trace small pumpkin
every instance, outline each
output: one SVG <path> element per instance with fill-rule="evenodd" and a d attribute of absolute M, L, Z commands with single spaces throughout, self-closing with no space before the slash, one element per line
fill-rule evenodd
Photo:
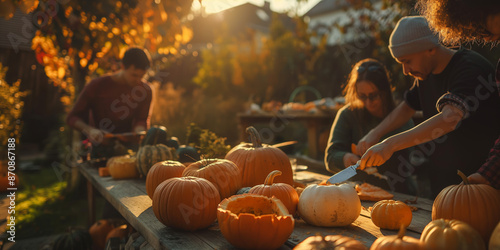
<path fill-rule="evenodd" d="M 169 160 L 163 161 L 157 163 L 152 166 L 147 175 L 145 184 L 147 193 L 150 198 L 152 198 L 155 190 L 158 185 L 162 182 L 168 179 L 176 177 L 181 177 L 185 167 L 182 163 L 176 161 Z"/>
<path fill-rule="evenodd" d="M 204 178 L 212 182 L 218 190 L 221 197 L 221 200 L 230 196 L 236 193 L 241 187 L 241 178 L 238 167 L 232 162 L 228 160 L 224 159 L 204 159 L 191 164 L 187 167 L 185 169 L 182 174 L 184 176 L 193 176 L 197 177 Z"/>
<path fill-rule="evenodd" d="M 217 213 L 217 206 L 220 201 L 220 196 L 216 187 L 209 181 L 205 179 L 196 177 L 188 176 L 168 179 L 161 183 L 156 189 L 153 196 L 152 203 L 153 212 L 159 221 L 165 225 L 175 228 L 191 231 L 206 228 L 216 221 Z"/>
<path fill-rule="evenodd" d="M 168 135 L 167 128 L 163 126 L 159 126 L 155 125 L 156 126 L 151 126 L 147 131 L 145 136 L 142 141 L 141 146 L 150 145 L 162 144 L 166 145 L 168 140 L 167 141 Z"/>
<path fill-rule="evenodd" d="M 136 167 L 136 158 L 129 155 L 122 156 L 116 156 L 111 158 L 107 161 L 106 168 L 108 169 L 109 173 L 113 179 L 123 179 L 138 178 L 139 174 Z"/>
<path fill-rule="evenodd" d="M 489 250 L 500 250 L 500 224 L 499 222 L 491 235 L 489 243 Z"/>
<path fill-rule="evenodd" d="M 299 202 L 299 197 L 295 189 L 291 186 L 285 183 L 273 183 L 275 177 L 281 175 L 281 171 L 277 170 L 270 172 L 266 179 L 264 183 L 253 187 L 249 191 L 249 193 L 254 194 L 264 195 L 265 196 L 270 197 L 274 196 L 283 202 L 283 203 L 287 208 L 289 213 L 293 215 L 295 214 L 298 202 Z"/>
<path fill-rule="evenodd" d="M 114 238 L 119 238 L 126 241 L 126 239 L 132 232 L 132 227 L 126 224 L 123 224 L 123 225 L 116 227 L 109 232 L 106 237 L 106 243 L 109 239 Z"/>
<path fill-rule="evenodd" d="M 278 199 L 274 197 L 270 198 L 265 196 L 253 194 L 244 194 L 240 195 L 235 195 L 225 199 L 218 205 L 217 213 L 217 217 L 220 230 L 224 237 L 234 246 L 238 248 L 249 249 L 275 249 L 283 245 L 292 233 L 294 228 L 294 220 L 282 202 Z"/>
<path fill-rule="evenodd" d="M 302 219 L 309 224 L 316 226 L 330 227 L 341 226 L 346 226 L 352 223 L 359 217 L 361 210 L 361 202 L 356 192 L 353 187 L 347 184 L 335 185 L 320 185 L 314 184 L 306 187 L 300 196 L 298 206 L 299 213 Z"/>
<path fill-rule="evenodd" d="M 374 204 L 371 213 L 371 218 L 374 224 L 379 227 L 383 229 L 398 230 L 403 224 L 406 228 L 411 224 L 412 218 L 412 212 L 409 206 L 404 203 L 405 202 L 390 200 L 382 200 Z"/>
<path fill-rule="evenodd" d="M 397 235 L 382 236 L 375 240 L 369 250 L 390 250 L 395 249 L 416 250 L 425 249 L 422 243 L 417 239 L 409 236 L 405 236 L 406 230 L 406 226 L 402 225 Z"/>
<path fill-rule="evenodd" d="M 485 243 L 487 244 L 495 227 L 500 221 L 500 192 L 489 185 L 483 184 L 470 184 L 467 178 L 462 172 L 458 172 L 464 182 L 458 185 L 452 185 L 445 188 L 438 194 L 434 201 L 432 209 L 432 220 L 441 219 L 451 219 L 463 221 L 478 231 L 481 235 Z"/>
<path fill-rule="evenodd" d="M 250 136 L 252 143 L 242 143 L 234 147 L 226 154 L 225 158 L 235 163 L 240 170 L 243 186 L 254 186 L 263 183 L 270 172 L 274 170 L 278 170 L 282 172 L 282 175 L 276 178 L 275 182 L 286 183 L 290 185 L 294 185 L 293 174 L 290 161 L 288 157 L 281 149 L 262 143 L 261 137 L 258 132 L 254 127 L 249 127 L 245 130 Z"/>
<path fill-rule="evenodd" d="M 91 236 L 87 230 L 79 229 L 72 229 L 68 232 L 60 235 L 53 241 L 52 249 L 57 250 L 65 250 L 69 249 L 78 250 L 90 250 L 92 246 L 91 247 L 92 241 Z"/>
<path fill-rule="evenodd" d="M 298 244 L 292 249 L 297 250 L 332 249 L 357 250 L 369 250 L 364 244 L 359 241 L 347 236 L 339 235 L 329 235 L 325 236 L 317 235 L 315 236 L 311 236 L 307 238 Z"/>
<path fill-rule="evenodd" d="M 103 219 L 94 223 L 89 229 L 89 233 L 92 239 L 92 243 L 94 247 L 94 249 L 104 249 L 106 242 L 106 237 L 109 233 L 109 232 L 115 228 L 115 225 L 109 220 Z"/>
<path fill-rule="evenodd" d="M 468 249 L 481 250 L 486 249 L 485 244 L 479 232 L 464 222 L 456 220 L 437 219 L 432 221 L 426 226 L 422 232 L 420 239 L 427 249 Z"/>
<path fill-rule="evenodd" d="M 137 153 L 137 168 L 140 175 L 145 178 L 150 168 L 155 164 L 162 161 L 171 160 L 177 160 L 177 155 L 174 148 L 170 148 L 163 144 L 157 144 L 155 145 L 147 145 L 140 147 Z"/>

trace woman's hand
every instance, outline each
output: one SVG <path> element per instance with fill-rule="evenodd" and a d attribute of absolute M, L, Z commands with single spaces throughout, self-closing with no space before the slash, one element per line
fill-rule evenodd
<path fill-rule="evenodd" d="M 360 158 L 359 156 L 352 153 L 346 153 L 343 158 L 344 167 L 346 168 L 357 163 L 358 160 L 360 160 Z"/>
<path fill-rule="evenodd" d="M 375 134 L 372 129 L 371 131 L 364 136 L 358 143 L 356 148 L 357 154 L 362 155 L 364 155 L 367 150 L 372 146 L 379 142 L 380 138 L 379 137 L 375 135 Z"/>
<path fill-rule="evenodd" d="M 474 184 L 485 184 L 490 185 L 490 182 L 480 174 L 478 173 L 474 173 L 470 175 L 467 178 L 469 182 L 469 183 Z"/>

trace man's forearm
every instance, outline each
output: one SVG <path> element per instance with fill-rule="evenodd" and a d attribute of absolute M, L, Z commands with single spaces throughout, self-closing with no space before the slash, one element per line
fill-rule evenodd
<path fill-rule="evenodd" d="M 374 133 L 379 139 L 388 133 L 397 129 L 401 127 L 405 124 L 412 118 L 416 111 L 406 104 L 406 102 L 403 102 L 395 108 L 380 124 L 373 129 L 370 133 Z"/>
<path fill-rule="evenodd" d="M 439 113 L 411 129 L 390 137 L 382 142 L 385 143 L 394 151 L 398 151 L 407 148 L 423 143 L 436 139 L 454 130 L 458 123 L 462 119 L 463 115 L 461 111 L 450 105 L 448 105 L 443 108 L 442 112 Z"/>

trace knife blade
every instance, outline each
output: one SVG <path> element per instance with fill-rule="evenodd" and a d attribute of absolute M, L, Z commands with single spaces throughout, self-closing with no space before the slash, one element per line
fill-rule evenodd
<path fill-rule="evenodd" d="M 328 182 L 332 184 L 334 184 L 342 182 L 347 180 L 351 178 L 357 174 L 356 170 L 359 166 L 360 165 L 360 161 L 359 161 L 354 165 L 352 165 L 342 170 L 329 178 L 327 181 Z"/>

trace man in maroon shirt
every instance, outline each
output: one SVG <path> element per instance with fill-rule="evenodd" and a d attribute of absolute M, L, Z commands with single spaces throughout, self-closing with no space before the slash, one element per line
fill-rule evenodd
<path fill-rule="evenodd" d="M 461 1 L 447 0 L 419 0 L 416 5 L 420 11 L 427 19 L 431 28 L 438 32 L 442 40 L 448 43 L 473 42 L 482 42 L 486 43 L 490 42 L 496 45 L 500 40 L 500 1 L 496 0 L 465 0 Z M 480 167 L 476 173 L 471 174 L 468 178 L 471 183 L 481 183 L 488 184 L 500 190 L 500 136 L 490 151 L 485 163 Z M 496 77 L 497 85 L 500 91 L 500 59 L 496 71 Z"/>
<path fill-rule="evenodd" d="M 119 71 L 95 79 L 88 83 L 81 92 L 74 106 L 68 115 L 66 120 L 69 126 L 82 132 L 91 141 L 94 148 L 99 147 L 103 149 L 112 147 L 110 139 L 105 139 L 104 135 L 109 133 L 114 134 L 143 131 L 148 129 L 151 110 L 152 91 L 149 85 L 142 80 L 151 63 L 150 55 L 146 50 L 136 47 L 132 47 L 127 50 L 122 58 L 121 67 Z M 139 142 L 136 140 L 124 141 L 124 144 L 134 145 Z M 95 155 L 93 149 L 93 157 L 111 156 L 109 155 Z"/>

